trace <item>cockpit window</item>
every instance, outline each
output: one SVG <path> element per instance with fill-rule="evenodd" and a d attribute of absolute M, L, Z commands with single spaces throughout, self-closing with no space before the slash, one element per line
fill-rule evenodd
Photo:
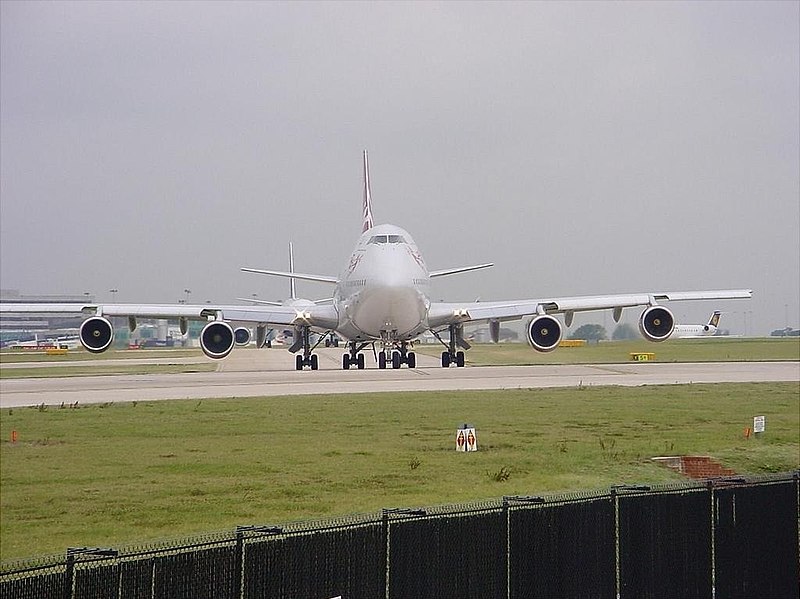
<path fill-rule="evenodd" d="M 400 235 L 376 235 L 371 237 L 368 243 L 371 244 L 395 244 L 406 243 L 406 240 Z"/>

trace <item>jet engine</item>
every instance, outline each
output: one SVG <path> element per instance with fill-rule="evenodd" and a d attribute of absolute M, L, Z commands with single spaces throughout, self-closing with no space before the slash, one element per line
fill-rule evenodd
<path fill-rule="evenodd" d="M 234 337 L 236 345 L 243 346 L 248 345 L 251 339 L 251 331 L 247 328 L 243 327 L 239 327 L 234 330 Z"/>
<path fill-rule="evenodd" d="M 669 338 L 674 329 L 674 317 L 670 310 L 662 306 L 651 306 L 642 312 L 639 321 L 639 330 L 643 337 L 650 341 L 657 342 L 663 341 Z"/>
<path fill-rule="evenodd" d="M 81 343 L 89 352 L 96 353 L 104 352 L 111 344 L 113 340 L 113 328 L 109 320 L 100 316 L 95 316 L 85 319 L 80 327 L 79 336 Z"/>
<path fill-rule="evenodd" d="M 562 329 L 561 325 L 557 319 L 548 315 L 541 315 L 532 319 L 528 324 L 526 328 L 527 339 L 530 345 L 539 352 L 548 352 L 554 350 L 558 345 L 562 336 Z"/>
<path fill-rule="evenodd" d="M 202 350 L 209 358 L 216 359 L 225 358 L 231 351 L 234 345 L 235 339 L 233 330 L 229 324 L 223 321 L 212 321 L 205 325 L 200 336 L 200 342 Z"/>

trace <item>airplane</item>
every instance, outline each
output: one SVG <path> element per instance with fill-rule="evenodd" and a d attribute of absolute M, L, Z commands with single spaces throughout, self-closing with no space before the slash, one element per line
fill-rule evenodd
<path fill-rule="evenodd" d="M 699 324 L 689 325 L 675 325 L 672 336 L 677 339 L 680 338 L 696 338 L 715 335 L 717 331 L 719 322 L 721 315 L 721 311 L 714 311 L 707 324 L 703 325 Z"/>
<path fill-rule="evenodd" d="M 332 332 L 345 341 L 346 351 L 342 357 L 342 369 L 365 369 L 364 349 L 372 347 L 379 368 L 417 367 L 412 342 L 429 331 L 442 343 L 441 367 L 465 367 L 465 352 L 471 348 L 463 333 L 465 323 L 488 322 L 491 340 L 497 341 L 501 322 L 528 318 L 525 330 L 528 343 L 540 353 L 555 350 L 562 338 L 563 326 L 555 316 L 561 314 L 569 328 L 576 312 L 612 309 L 614 321 L 619 322 L 624 308 L 643 307 L 639 320 L 640 333 L 651 342 L 666 341 L 675 331 L 675 316 L 661 301 L 751 299 L 751 289 L 663 292 L 529 299 L 510 301 L 432 302 L 431 280 L 490 267 L 489 263 L 430 271 L 415 241 L 406 229 L 390 224 L 374 225 L 367 151 L 363 153 L 364 184 L 362 210 L 362 231 L 339 276 L 247 268 L 240 268 L 245 272 L 327 283 L 334 287 L 332 302 L 318 305 L 307 300 L 272 305 L 259 302 L 255 305 L 122 304 L 86 304 L 76 309 L 76 304 L 0 304 L 0 313 L 78 313 L 87 315 L 80 328 L 80 341 L 89 352 L 101 353 L 110 347 L 115 333 L 109 317 L 127 317 L 130 330 L 136 329 L 136 318 L 177 318 L 184 333 L 190 319 L 207 320 L 200 334 L 200 346 L 207 357 L 218 360 L 227 357 L 235 346 L 249 342 L 249 336 L 229 324 L 241 322 L 255 324 L 259 348 L 269 328 L 292 328 L 295 342 L 288 350 L 296 354 L 295 370 L 319 370 L 316 347 Z M 313 332 L 321 334 L 312 344 Z"/>
<path fill-rule="evenodd" d="M 328 298 L 316 300 L 309 300 L 297 297 L 294 273 L 294 262 L 293 243 L 289 241 L 288 248 L 288 261 L 289 269 L 288 274 L 292 275 L 289 279 L 289 296 L 285 299 L 281 301 L 277 301 L 261 300 L 254 297 L 250 298 L 235 298 L 239 301 L 251 302 L 254 305 L 291 306 L 297 309 L 318 304 L 330 303 L 333 298 Z M 274 329 L 269 328 L 264 335 L 265 326 L 257 330 L 257 347 L 272 347 L 272 341 L 278 338 Z M 240 327 L 234 331 L 235 335 L 238 331 L 238 345 L 247 345 L 251 339 L 247 335 L 251 329 Z"/>

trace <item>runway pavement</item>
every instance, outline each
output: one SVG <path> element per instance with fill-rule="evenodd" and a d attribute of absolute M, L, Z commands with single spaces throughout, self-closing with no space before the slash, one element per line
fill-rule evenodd
<path fill-rule="evenodd" d="M 294 358 L 283 350 L 236 351 L 218 364 L 217 371 L 200 373 L 5 379 L 0 380 L 0 408 L 36 405 L 84 404 L 109 402 L 343 393 L 369 393 L 389 391 L 411 391 L 506 389 L 614 385 L 630 386 L 686 383 L 800 381 L 800 362 L 678 363 L 635 363 L 592 365 L 556 365 L 441 368 L 438 359 L 418 354 L 418 368 L 378 370 L 368 357 L 366 370 L 340 370 L 342 349 L 321 349 L 319 371 L 297 371 L 293 370 Z M 158 363 L 185 363 L 186 358 L 159 358 Z M 16 365 L 2 365 L 3 370 Z M 207 360 L 201 356 L 194 361 Z"/>

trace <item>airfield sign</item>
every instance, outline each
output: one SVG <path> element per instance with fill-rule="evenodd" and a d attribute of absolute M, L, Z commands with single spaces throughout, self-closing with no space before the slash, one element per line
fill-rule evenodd
<path fill-rule="evenodd" d="M 475 428 L 467 424 L 465 424 L 456 431 L 456 451 L 467 452 L 477 451 L 477 438 Z"/>

